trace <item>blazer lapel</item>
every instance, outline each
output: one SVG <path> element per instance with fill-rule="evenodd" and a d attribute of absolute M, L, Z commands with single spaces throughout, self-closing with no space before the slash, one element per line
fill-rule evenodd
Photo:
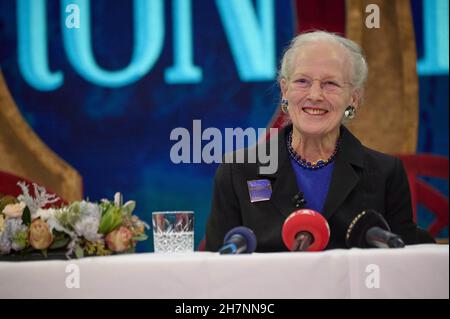
<path fill-rule="evenodd" d="M 288 160 L 288 165 L 284 165 L 280 171 L 278 176 L 274 182 L 273 191 L 271 200 L 274 205 L 279 211 L 283 215 L 287 217 L 295 210 L 297 209 L 293 200 L 294 197 L 299 191 L 297 183 L 294 172 Z"/>
<path fill-rule="evenodd" d="M 341 136 L 342 136 L 340 148 L 335 160 L 335 164 L 329 189 L 322 214 L 328 219 L 332 216 L 341 205 L 357 184 L 359 180 L 359 177 L 353 166 L 363 167 L 363 161 L 362 156 L 363 152 L 361 143 L 343 126 L 341 128 Z"/>
<path fill-rule="evenodd" d="M 290 126 L 280 129 L 277 136 L 278 140 L 278 170 L 273 174 L 263 174 L 259 173 L 259 176 L 269 178 L 272 183 L 272 194 L 270 200 L 279 212 L 286 217 L 290 215 L 293 211 L 297 209 L 293 200 L 293 197 L 300 192 L 299 191 L 294 171 L 291 165 L 288 154 L 284 136 L 285 136 L 286 132 L 290 127 Z"/>
<path fill-rule="evenodd" d="M 341 142 L 340 149 L 336 157 L 332 176 L 327 197 L 323 209 L 322 215 L 328 219 L 332 216 L 358 183 L 359 177 L 354 167 L 363 167 L 363 151 L 362 146 L 358 139 L 351 134 L 343 125 L 341 128 Z M 272 181 L 272 195 L 270 200 L 279 212 L 286 217 L 290 215 L 293 211 L 297 210 L 293 199 L 300 191 L 297 184 L 295 173 L 291 165 L 285 141 L 285 133 L 292 128 L 288 126 L 279 131 L 278 137 L 278 170 L 273 174 L 263 174 L 259 173 L 259 176 L 267 178 Z"/>

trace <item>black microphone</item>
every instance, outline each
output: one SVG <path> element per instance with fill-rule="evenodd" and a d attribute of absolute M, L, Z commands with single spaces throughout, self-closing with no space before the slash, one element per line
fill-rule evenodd
<path fill-rule="evenodd" d="M 376 226 L 369 229 L 366 234 L 366 241 L 373 246 L 380 248 L 401 248 L 405 246 L 405 245 L 402 239 L 399 235 L 392 233 L 381 228 Z"/>
<path fill-rule="evenodd" d="M 348 248 L 356 247 L 363 248 L 373 247 L 384 248 L 401 248 L 405 246 L 404 242 L 400 236 L 391 232 L 391 230 L 387 222 L 381 214 L 372 209 L 364 211 L 356 216 L 352 221 L 348 227 L 346 235 L 346 244 Z"/>
<path fill-rule="evenodd" d="M 300 192 L 293 196 L 293 198 L 291 200 L 295 207 L 298 208 L 302 208 L 307 203 L 305 198 L 304 197 L 304 193 L 302 192 Z"/>
<path fill-rule="evenodd" d="M 257 243 L 256 237 L 253 232 L 253 231 L 248 228 L 243 226 L 239 226 L 232 229 L 225 235 L 224 240 L 224 244 L 219 250 L 219 254 L 234 254 L 251 253 L 255 251 Z"/>

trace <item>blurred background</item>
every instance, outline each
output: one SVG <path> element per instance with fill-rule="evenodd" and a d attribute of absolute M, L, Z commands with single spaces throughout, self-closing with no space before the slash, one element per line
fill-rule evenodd
<path fill-rule="evenodd" d="M 429 228 L 437 217 L 441 219 L 434 235 L 440 238 L 448 237 L 448 52 L 448 0 L 342 1 L 260 0 L 0 0 L 0 171 L 41 183 L 68 201 L 83 198 L 94 200 L 113 197 L 116 191 L 122 192 L 125 200 L 136 200 L 136 213 L 151 225 L 151 211 L 172 210 L 194 210 L 196 246 L 203 237 L 205 224 L 209 213 L 214 173 L 218 165 L 205 163 L 173 164 L 170 158 L 170 149 L 177 141 L 170 141 L 170 132 L 177 127 L 186 128 L 192 134 L 193 120 L 201 120 L 202 130 L 212 126 L 218 129 L 279 126 L 282 119 L 278 111 L 279 89 L 276 81 L 278 64 L 283 50 L 296 33 L 319 28 L 346 35 L 361 44 L 366 52 L 369 64 L 369 80 L 364 107 L 350 128 L 367 146 L 396 155 L 433 154 L 447 161 L 439 172 L 434 171 L 421 179 L 440 193 L 437 208 L 425 201 L 425 205 L 417 204 L 417 221 L 422 228 Z M 154 251 L 151 237 L 138 247 L 138 251 Z"/>

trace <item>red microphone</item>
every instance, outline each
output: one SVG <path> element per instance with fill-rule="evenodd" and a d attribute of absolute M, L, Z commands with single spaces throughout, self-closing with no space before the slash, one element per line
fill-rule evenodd
<path fill-rule="evenodd" d="M 330 236 L 330 231 L 329 226 L 325 218 L 319 213 L 313 210 L 307 209 L 300 209 L 288 216 L 284 223 L 282 230 L 282 236 L 285 246 L 291 251 L 322 251 L 327 246 Z"/>

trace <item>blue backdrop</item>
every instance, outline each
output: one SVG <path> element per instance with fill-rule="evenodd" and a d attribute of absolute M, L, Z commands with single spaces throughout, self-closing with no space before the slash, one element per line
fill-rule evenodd
<path fill-rule="evenodd" d="M 188 0 L 160 1 L 113 1 L 109 0 L 71 1 L 20 0 L 16 1 L 2 1 L 0 7 L 0 61 L 2 70 L 15 101 L 28 122 L 48 146 L 80 172 L 84 180 L 84 194 L 91 200 L 111 198 L 116 191 L 121 191 L 126 199 L 137 200 L 137 214 L 151 224 L 150 212 L 160 210 L 195 210 L 196 245 L 201 240 L 209 210 L 213 178 L 217 164 L 173 164 L 170 159 L 170 148 L 176 142 L 169 140 L 171 129 L 183 127 L 191 131 L 193 119 L 202 119 L 202 127 L 216 127 L 222 130 L 226 127 L 266 127 L 277 105 L 276 69 L 281 52 L 293 35 L 294 25 L 291 1 L 258 0 L 192 1 Z M 77 23 L 71 17 L 74 11 L 65 12 L 65 8 L 72 2 L 80 6 L 80 28 L 68 28 L 66 22 Z M 138 54 L 141 49 L 142 56 L 137 59 L 133 76 L 127 76 L 125 69 Z M 138 47 L 139 37 L 151 38 L 152 48 Z M 151 239 L 138 249 L 153 250 Z M 138 31 L 134 24 L 137 20 L 149 28 Z M 85 29 L 87 13 L 90 17 L 91 31 Z M 86 47 L 86 40 L 91 36 L 92 50 Z M 142 62 L 152 54 L 153 61 Z M 93 58 L 85 51 L 92 51 Z"/>

